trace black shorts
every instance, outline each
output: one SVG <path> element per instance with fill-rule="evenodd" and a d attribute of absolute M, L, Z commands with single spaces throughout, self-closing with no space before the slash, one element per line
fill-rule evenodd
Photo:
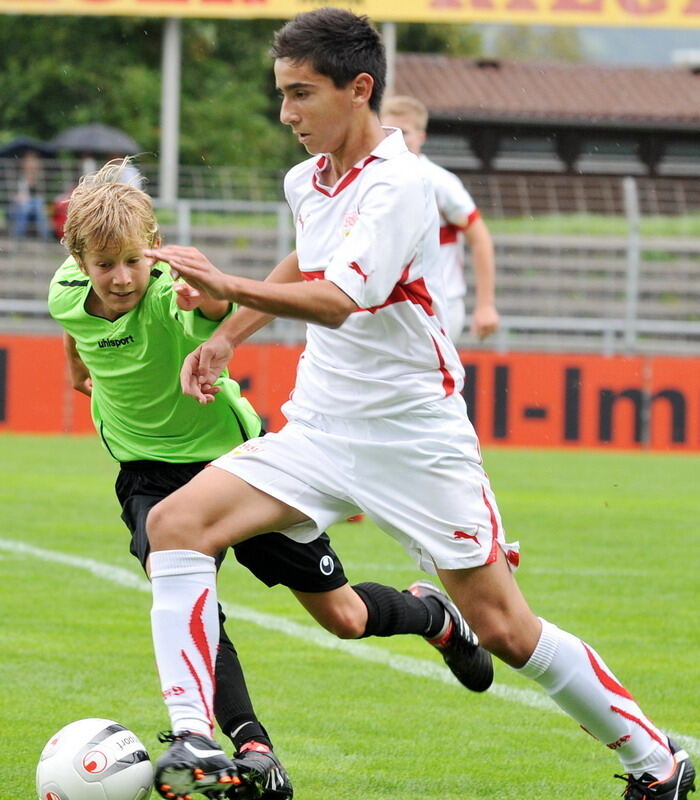
<path fill-rule="evenodd" d="M 325 533 L 311 543 L 301 544 L 277 532 L 256 536 L 232 547 L 237 560 L 267 586 L 283 585 L 298 591 L 315 593 L 329 591 L 344 585 L 348 582 L 341 563 L 330 544 L 330 539 Z M 116 480 L 115 490 L 122 509 L 121 517 L 132 534 L 130 551 L 144 566 L 149 553 L 149 545 L 146 529 L 146 519 L 149 511 L 158 502 L 182 486 L 202 470 L 208 462 L 180 464 L 148 461 L 124 462 Z M 217 568 L 225 558 L 225 553 L 217 557 Z"/>

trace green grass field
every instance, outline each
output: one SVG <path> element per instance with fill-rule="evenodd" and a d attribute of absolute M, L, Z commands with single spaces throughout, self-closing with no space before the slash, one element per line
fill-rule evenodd
<path fill-rule="evenodd" d="M 498 664 L 495 689 L 484 695 L 472 695 L 448 680 L 438 655 L 415 636 L 344 644 L 321 632 L 284 588 L 265 589 L 230 557 L 222 572 L 221 596 L 233 612 L 229 630 L 242 656 L 257 709 L 292 776 L 298 800 L 596 800 L 618 797 L 624 787 L 611 776 L 619 770 L 616 758 L 551 707 L 539 689 Z M 3 526 L 0 535 L 0 575 L 2 599 L 3 697 L 0 707 L 0 799 L 29 800 L 34 797 L 34 768 L 43 744 L 54 731 L 74 719 L 96 715 L 116 719 L 136 731 L 155 757 L 162 751 L 155 733 L 169 726 L 158 688 L 150 641 L 148 588 L 129 552 L 112 487 L 115 469 L 94 438 L 32 437 L 0 436 L 0 492 Z M 524 554 L 519 579 L 536 611 L 593 644 L 657 724 L 681 737 L 681 742 L 700 758 L 700 675 L 698 487 L 698 457 L 498 449 L 484 456 L 511 540 L 520 539 Z M 399 546 L 368 523 L 338 526 L 331 534 L 351 580 L 377 580 L 403 588 L 419 575 Z"/>

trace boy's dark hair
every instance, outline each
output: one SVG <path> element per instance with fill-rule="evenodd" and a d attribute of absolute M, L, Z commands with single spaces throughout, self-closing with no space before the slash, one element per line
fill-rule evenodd
<path fill-rule="evenodd" d="M 336 87 L 343 88 L 360 73 L 368 73 L 375 80 L 369 104 L 372 111 L 379 112 L 386 81 L 386 58 L 384 46 L 379 34 L 366 16 L 359 16 L 342 9 L 326 7 L 299 14 L 276 32 L 271 50 L 272 57 L 276 59 L 288 59 L 294 63 L 310 62 L 317 73 L 330 77 Z"/>

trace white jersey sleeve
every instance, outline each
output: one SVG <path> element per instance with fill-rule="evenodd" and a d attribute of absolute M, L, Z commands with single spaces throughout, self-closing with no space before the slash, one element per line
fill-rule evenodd
<path fill-rule="evenodd" d="M 421 155 L 420 162 L 433 188 L 438 208 L 440 225 L 438 265 L 443 276 L 448 301 L 452 301 L 465 295 L 467 290 L 464 271 L 465 241 L 463 231 L 479 217 L 480 213 L 471 196 L 457 176 Z"/>
<path fill-rule="evenodd" d="M 480 214 L 473 199 L 460 180 L 456 175 L 431 161 L 422 155 L 421 162 L 426 169 L 434 189 L 442 224 L 447 223 L 463 227 L 467 226 Z M 468 225 L 463 225 L 465 220 Z"/>

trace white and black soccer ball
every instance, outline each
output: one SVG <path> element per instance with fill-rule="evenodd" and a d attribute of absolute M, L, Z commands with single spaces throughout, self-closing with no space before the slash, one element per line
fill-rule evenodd
<path fill-rule="evenodd" d="M 153 781 L 153 767 L 145 747 L 135 734 L 117 722 L 99 718 L 87 718 L 68 724 L 51 737 L 42 751 L 36 773 L 36 787 L 39 800 L 146 800 L 150 797 Z"/>

